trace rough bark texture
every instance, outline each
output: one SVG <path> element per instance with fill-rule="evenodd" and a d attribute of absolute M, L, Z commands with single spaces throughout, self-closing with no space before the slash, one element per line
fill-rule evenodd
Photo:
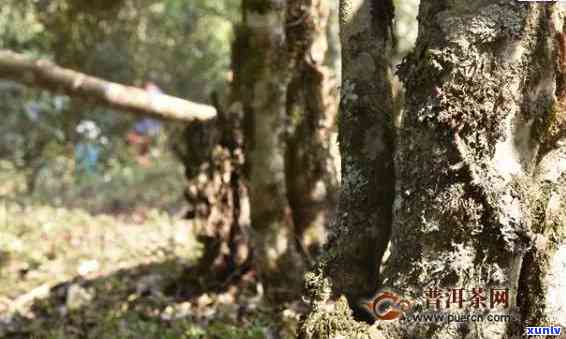
<path fill-rule="evenodd" d="M 219 117 L 215 121 L 190 124 L 185 133 L 186 149 L 179 152 L 184 157 L 189 185 L 187 196 L 191 209 L 188 216 L 202 221 L 202 239 L 205 244 L 205 255 L 200 266 L 205 267 L 212 265 L 213 271 L 224 272 L 223 267 L 232 268 L 243 260 L 229 257 L 235 255 L 249 259 L 252 253 L 247 244 L 249 225 L 240 223 L 242 211 L 237 211 L 236 206 L 251 214 L 253 229 L 251 233 L 254 263 L 269 298 L 277 301 L 294 299 L 301 290 L 305 264 L 302 250 L 318 246 L 324 238 L 327 215 L 333 200 L 336 183 L 332 180 L 336 176 L 329 155 L 330 133 L 335 111 L 334 102 L 335 86 L 329 70 L 322 65 L 326 51 L 326 32 L 327 10 L 322 1 L 295 1 L 266 3 L 243 1 L 243 23 L 236 28 L 236 38 L 233 45 L 232 66 L 234 77 L 226 117 L 223 109 L 218 109 Z M 248 211 L 247 191 L 243 183 L 244 178 L 254 210 Z M 234 230 L 242 241 L 234 243 L 232 239 Z M 229 183 L 230 174 L 239 182 L 235 185 Z M 245 153 L 241 148 L 245 144 Z"/>
<path fill-rule="evenodd" d="M 564 137 L 564 65 L 566 46 L 563 33 L 564 11 L 560 6 L 503 1 L 452 1 L 422 0 L 420 10 L 418 44 L 399 71 L 407 89 L 405 114 L 396 138 L 395 165 L 396 179 L 390 254 L 383 264 L 380 283 L 385 288 L 394 289 L 413 304 L 407 315 L 436 310 L 435 300 L 426 300 L 426 292 L 438 287 L 441 311 L 459 313 L 510 316 L 507 321 L 459 322 L 379 322 L 372 327 L 355 322 L 340 299 L 332 308 L 323 302 L 333 294 L 332 290 L 366 278 L 369 274 L 356 269 L 359 256 L 342 250 L 352 244 L 363 250 L 362 241 L 340 234 L 336 239 L 354 239 L 345 245 L 332 241 L 326 265 L 307 277 L 314 308 L 302 327 L 304 337 L 441 338 L 517 338 L 522 336 L 527 326 L 558 325 L 564 327 L 566 320 L 566 278 L 563 267 L 566 263 L 565 224 L 566 141 Z M 447 308 L 446 303 L 452 295 L 446 292 L 462 289 L 469 293 L 474 289 L 509 289 L 509 307 L 496 306 L 489 309 L 489 293 L 484 301 L 488 306 L 475 308 L 467 293 L 462 308 Z M 344 183 L 342 202 L 349 189 L 348 180 L 365 173 L 347 162 L 356 152 L 343 145 Z M 332 275 L 332 265 L 342 253 L 348 270 L 337 278 Z M 342 213 L 358 212 L 363 220 L 370 220 L 372 213 L 349 206 Z M 360 201 L 366 201 L 373 196 L 359 189 Z M 357 223 L 348 219 L 340 229 L 351 229 Z M 375 51 L 359 44 L 359 51 Z M 347 56 L 344 75 L 348 79 Z M 358 126 L 352 132 L 365 130 Z M 349 29 L 343 28 L 345 38 Z"/>
<path fill-rule="evenodd" d="M 134 87 L 126 86 L 107 81 L 68 69 L 60 67 L 47 60 L 30 58 L 10 51 L 0 50 L 0 77 L 13 80 L 31 86 L 54 91 L 61 91 L 71 96 L 78 96 L 90 99 L 114 108 L 131 112 L 148 114 L 164 119 L 188 121 L 213 119 L 217 113 L 214 107 L 196 103 L 163 94 L 156 94 Z"/>
<path fill-rule="evenodd" d="M 287 197 L 287 190 L 285 178 L 285 140 L 287 88 L 291 79 L 290 68 L 294 65 L 287 51 L 286 25 L 288 1 L 256 1 L 248 0 L 243 2 L 243 24 L 239 39 L 242 47 L 239 68 L 235 75 L 240 88 L 245 115 L 246 159 L 247 176 L 250 194 L 252 230 L 252 242 L 254 250 L 254 263 L 269 299 L 276 301 L 292 298 L 301 285 L 304 262 L 297 247 L 292 216 Z"/>
<path fill-rule="evenodd" d="M 339 124 L 339 140 L 342 157 L 342 187 L 336 219 L 331 226 L 327 250 L 323 258 L 320 272 L 309 274 L 307 281 L 313 309 L 302 326 L 303 337 L 322 338 L 344 335 L 351 337 L 367 335 L 367 329 L 353 321 L 345 299 L 340 299 L 335 305 L 327 307 L 326 302 L 334 296 L 345 295 L 359 318 L 369 318 L 357 304 L 359 300 L 369 297 L 377 287 L 378 281 L 379 263 L 385 251 L 389 237 L 395 188 L 393 157 L 394 139 L 389 57 L 392 50 L 391 23 L 393 16 L 393 1 L 342 0 L 340 4 L 342 59 L 342 82 Z"/>
<path fill-rule="evenodd" d="M 339 124 L 339 139 L 342 156 L 342 187 L 336 221 L 332 226 L 326 268 L 336 294 L 345 294 L 351 303 L 369 294 L 377 287 L 379 264 L 389 237 L 394 188 L 392 105 L 389 57 L 392 48 L 391 29 L 390 23 L 393 18 L 392 2 L 352 1 L 342 1 L 340 10 L 341 26 L 341 39 L 343 54 L 343 75 Z"/>
<path fill-rule="evenodd" d="M 526 326 L 554 325 L 563 315 L 551 306 L 549 284 L 561 284 L 558 276 L 550 277 L 555 249 L 563 248 L 560 232 L 549 226 L 548 206 L 551 199 L 560 199 L 560 188 L 556 184 L 562 173 L 557 176 L 554 183 L 541 173 L 542 167 L 563 171 L 563 166 L 539 153 L 555 98 L 555 34 L 562 29 L 562 13 L 558 7 L 503 1 L 421 1 L 419 35 L 416 47 L 400 71 L 407 88 L 407 109 L 398 136 L 396 159 L 397 185 L 391 248 L 391 255 L 385 264 L 383 285 L 398 290 L 426 310 L 425 291 L 435 287 L 445 291 L 500 288 L 509 289 L 509 307 L 478 308 L 482 311 L 511 316 L 511 321 L 485 322 L 386 324 L 383 328 L 388 337 L 449 338 L 503 338 L 523 335 Z M 465 299 L 463 308 L 455 311 L 466 313 L 479 312 Z M 442 292 L 442 305 L 449 298 Z"/>
<path fill-rule="evenodd" d="M 334 158 L 331 152 L 333 131 L 337 107 L 335 78 L 330 68 L 324 65 L 328 46 L 326 29 L 330 11 L 324 1 L 313 0 L 302 2 L 296 1 L 289 11 L 294 19 L 289 20 L 292 24 L 287 25 L 288 40 L 293 42 L 289 50 L 298 64 L 293 70 L 294 78 L 289 85 L 287 100 L 288 127 L 287 131 L 285 167 L 288 198 L 292 213 L 299 245 L 311 258 L 317 253 L 325 240 L 329 214 L 333 209 L 338 184 Z"/>
<path fill-rule="evenodd" d="M 185 148 L 177 147 L 176 152 L 184 162 L 187 181 L 185 194 L 188 204 L 186 218 L 193 220 L 196 231 L 199 235 L 199 240 L 203 245 L 203 256 L 196 268 L 190 268 L 186 278 L 206 283 L 206 289 L 214 289 L 217 284 L 224 285 L 239 277 L 249 269 L 252 254 L 249 245 L 249 230 L 250 222 L 248 193 L 243 181 L 244 155 L 243 157 L 242 112 L 241 105 L 231 96 L 226 111 L 215 99 L 218 109 L 218 118 L 207 122 L 193 122 L 185 128 L 183 138 Z"/>
<path fill-rule="evenodd" d="M 251 217 L 248 185 L 245 176 L 246 159 L 244 149 L 245 145 L 243 97 L 246 88 L 241 73 L 246 63 L 248 31 L 236 26 L 236 37 L 233 42 L 231 61 L 235 79 L 230 84 L 226 100 L 221 101 L 218 95 L 213 95 L 212 100 L 218 111 L 217 118 L 209 121 L 191 123 L 184 129 L 182 142 L 175 146 L 176 152 L 183 161 L 187 183 L 185 194 L 188 205 L 186 217 L 194 221 L 199 240 L 203 245 L 203 255 L 197 266 L 197 273 L 192 269 L 187 272 L 186 278 L 194 285 L 195 275 L 202 275 L 197 279 L 204 284 L 206 289 L 214 289 L 216 284 L 225 285 L 237 279 L 253 267 L 252 261 L 253 255 L 250 238 Z"/>

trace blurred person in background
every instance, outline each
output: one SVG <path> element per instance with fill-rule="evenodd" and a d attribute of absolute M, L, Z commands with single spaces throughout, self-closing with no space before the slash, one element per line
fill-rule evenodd
<path fill-rule="evenodd" d="M 81 174 L 92 175 L 96 174 L 100 151 L 100 146 L 97 142 L 97 138 L 99 137 L 101 131 L 94 121 L 84 120 L 77 125 L 76 130 L 80 138 L 80 140 L 75 147 L 75 170 L 77 174 Z"/>
<path fill-rule="evenodd" d="M 151 164 L 150 155 L 150 150 L 152 145 L 158 137 L 161 130 L 161 122 L 158 120 L 146 117 L 136 122 L 131 130 L 127 134 L 126 139 L 128 144 L 132 147 L 138 163 L 143 166 L 148 166 Z M 163 93 L 155 83 L 149 81 L 144 84 L 144 89 L 149 93 L 159 95 Z"/>

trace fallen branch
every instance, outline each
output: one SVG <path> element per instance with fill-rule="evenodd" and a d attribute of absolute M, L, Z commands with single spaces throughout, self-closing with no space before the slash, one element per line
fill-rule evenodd
<path fill-rule="evenodd" d="M 57 92 L 63 92 L 70 96 L 79 96 L 91 99 L 118 110 L 152 115 L 159 118 L 185 121 L 202 120 L 208 120 L 216 117 L 216 109 L 211 106 L 192 102 L 168 95 L 157 93 L 151 93 L 137 87 L 127 86 L 107 81 L 75 71 L 61 67 L 47 60 L 31 58 L 11 51 L 0 49 L 0 78 L 9 79 L 30 86 Z"/>
<path fill-rule="evenodd" d="M 24 313 L 27 307 L 36 299 L 44 299 L 48 297 L 50 290 L 52 286 L 47 283 L 45 283 L 20 296 L 13 301 L 9 306 L 9 313 L 13 313 L 17 312 Z"/>

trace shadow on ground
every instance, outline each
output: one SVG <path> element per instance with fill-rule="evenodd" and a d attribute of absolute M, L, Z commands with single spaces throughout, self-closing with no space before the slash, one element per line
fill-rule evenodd
<path fill-rule="evenodd" d="M 278 333 L 284 337 L 292 337 L 298 316 L 287 310 L 287 321 L 279 315 L 281 310 L 270 309 L 261 303 L 252 272 L 231 274 L 224 281 L 211 281 L 205 272 L 197 267 L 189 267 L 173 260 L 118 270 L 108 275 L 87 279 L 78 276 L 49 288 L 47 294 L 36 299 L 27 308 L 0 323 L 0 336 L 6 338 L 234 338 L 264 338 L 270 333 Z"/>

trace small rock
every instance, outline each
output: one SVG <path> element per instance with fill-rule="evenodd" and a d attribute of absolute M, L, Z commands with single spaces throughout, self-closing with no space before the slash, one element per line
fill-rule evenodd
<path fill-rule="evenodd" d="M 74 310 L 79 308 L 83 306 L 89 302 L 93 299 L 94 295 L 86 289 L 82 287 L 78 284 L 72 284 L 68 289 L 66 299 L 66 305 L 69 310 Z"/>

